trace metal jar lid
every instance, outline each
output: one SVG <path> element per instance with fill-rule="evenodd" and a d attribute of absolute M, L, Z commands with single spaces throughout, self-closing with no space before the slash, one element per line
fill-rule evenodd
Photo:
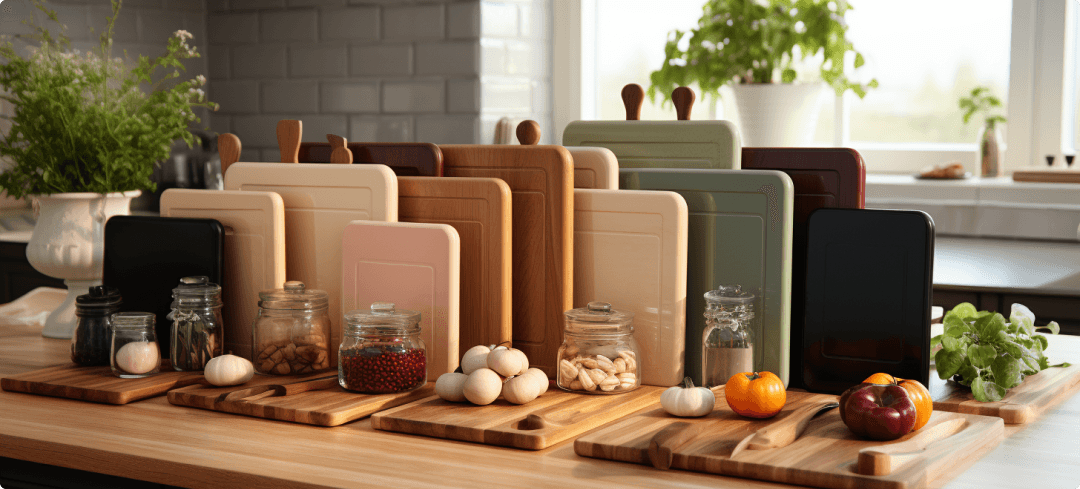
<path fill-rule="evenodd" d="M 610 303 L 602 302 L 589 302 L 586 307 L 572 309 L 565 312 L 566 322 L 566 329 L 570 331 L 593 332 L 591 333 L 610 332 L 615 333 L 625 329 L 627 332 L 632 330 L 633 313 L 613 309 Z"/>
<path fill-rule="evenodd" d="M 421 312 L 403 309 L 397 310 L 394 303 L 386 302 L 376 302 L 370 305 L 370 310 L 359 309 L 348 312 L 344 318 L 350 328 L 358 331 L 371 328 L 380 329 L 384 328 L 397 329 L 418 330 L 421 317 Z"/>
<path fill-rule="evenodd" d="M 740 285 L 732 285 L 730 286 L 719 286 L 716 290 L 712 290 L 705 293 L 704 297 L 709 304 L 724 305 L 745 305 L 752 304 L 755 298 L 755 295 L 747 292 L 743 292 Z"/>
<path fill-rule="evenodd" d="M 208 276 L 181 277 L 179 286 L 173 289 L 174 307 L 179 306 L 198 306 L 215 307 L 221 305 L 221 288 L 218 284 L 210 283 Z"/>
<path fill-rule="evenodd" d="M 259 307 L 266 309 L 285 310 L 309 310 L 324 309 L 328 307 L 328 293 L 322 290 L 306 289 L 305 283 L 298 281 L 289 281 L 284 283 L 282 289 L 273 289 L 265 290 L 259 293 Z"/>

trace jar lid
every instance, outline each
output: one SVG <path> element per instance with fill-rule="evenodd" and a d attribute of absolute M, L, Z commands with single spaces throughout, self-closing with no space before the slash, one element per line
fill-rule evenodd
<path fill-rule="evenodd" d="M 273 289 L 265 290 L 259 293 L 259 307 L 267 309 L 308 310 L 326 308 L 328 304 L 328 293 L 322 290 L 306 289 L 305 283 L 298 281 L 289 281 L 284 283 L 282 289 Z"/>
<path fill-rule="evenodd" d="M 119 289 L 100 285 L 91 287 L 88 294 L 79 295 L 76 299 L 76 305 L 80 308 L 111 308 L 116 307 L 122 304 L 122 300 Z"/>
<path fill-rule="evenodd" d="M 564 312 L 567 322 L 567 329 L 571 329 L 575 326 L 595 332 L 601 332 L 598 330 L 607 330 L 616 331 L 630 324 L 634 317 L 633 313 L 613 309 L 610 303 L 602 302 L 589 302 L 586 307 L 572 309 Z"/>
<path fill-rule="evenodd" d="M 370 311 L 361 309 L 354 310 L 347 313 L 344 319 L 348 325 L 361 328 L 385 326 L 410 328 L 418 325 L 421 319 L 421 312 L 403 309 L 397 310 L 394 303 L 386 302 L 376 302 L 371 304 Z"/>
<path fill-rule="evenodd" d="M 209 277 L 204 276 L 181 277 L 179 286 L 173 289 L 173 298 L 199 298 L 212 299 L 220 295 L 222 289 L 219 285 L 209 282 Z"/>
<path fill-rule="evenodd" d="M 752 304 L 755 298 L 755 295 L 747 292 L 743 292 L 740 285 L 735 285 L 725 286 L 721 285 L 716 290 L 712 290 L 705 293 L 704 297 L 709 304 L 726 305 L 743 305 Z"/>

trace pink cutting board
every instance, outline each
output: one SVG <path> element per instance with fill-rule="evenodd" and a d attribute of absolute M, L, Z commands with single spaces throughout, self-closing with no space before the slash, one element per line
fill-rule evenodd
<path fill-rule="evenodd" d="M 457 369 L 459 361 L 459 328 L 460 240 L 457 232 L 451 225 L 422 223 L 354 221 L 346 226 L 341 240 L 343 261 L 341 297 L 344 311 L 369 308 L 373 302 L 392 302 L 396 308 L 421 312 L 421 336 L 427 348 L 427 368 L 429 380 L 436 380 L 440 375 Z"/>
<path fill-rule="evenodd" d="M 283 200 L 285 208 L 286 267 L 287 279 L 305 282 L 306 288 L 326 291 L 329 295 L 329 315 L 331 322 L 331 351 L 340 344 L 343 321 L 343 311 L 340 303 L 342 276 L 341 235 L 346 225 L 355 220 L 396 221 L 398 197 L 396 176 L 390 168 L 384 165 L 301 165 L 285 163 L 236 163 L 229 166 L 225 176 L 225 186 L 227 190 L 264 191 L 277 192 Z M 331 354 L 331 364 L 336 366 L 337 356 Z"/>
<path fill-rule="evenodd" d="M 608 302 L 616 309 L 634 313 L 634 336 L 640 351 L 642 384 L 672 387 L 683 380 L 684 348 L 701 347 L 685 344 L 688 211 L 684 197 L 674 192 L 658 191 L 574 189 L 574 307 L 583 307 L 592 301 Z"/>
<path fill-rule="evenodd" d="M 573 159 L 574 169 L 574 189 L 600 189 L 617 190 L 619 169 L 617 157 L 609 148 L 595 147 L 577 146 L 579 147 L 566 147 Z"/>
<path fill-rule="evenodd" d="M 184 189 L 175 188 L 164 191 L 160 201 L 160 214 L 164 217 L 217 219 L 225 229 L 224 250 L 225 281 L 222 292 L 224 331 L 224 351 L 252 360 L 252 325 L 258 311 L 258 293 L 263 290 L 281 288 L 286 276 L 285 253 L 285 210 L 282 198 L 275 192 L 254 192 Z"/>

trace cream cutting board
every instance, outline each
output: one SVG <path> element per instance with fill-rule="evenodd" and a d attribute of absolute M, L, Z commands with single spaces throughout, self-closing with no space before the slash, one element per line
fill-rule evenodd
<path fill-rule="evenodd" d="M 574 166 L 574 189 L 603 189 L 614 190 L 618 189 L 618 161 L 614 153 L 608 148 L 579 146 L 565 148 L 570 152 Z"/>
<path fill-rule="evenodd" d="M 574 307 L 584 307 L 591 301 L 610 302 L 615 309 L 634 313 L 634 336 L 640 350 L 642 383 L 650 385 L 671 386 L 682 381 L 684 373 L 683 362 L 685 342 L 688 210 L 684 198 L 675 192 L 659 191 L 574 189 Z"/>
<path fill-rule="evenodd" d="M 219 220 L 225 231 L 224 247 L 225 285 L 222 291 L 224 330 L 224 349 L 244 358 L 252 359 L 252 325 L 258 310 L 258 293 L 263 290 L 281 288 L 286 276 L 285 253 L 285 211 L 283 199 L 275 192 L 254 192 L 187 189 L 167 189 L 161 196 L 160 212 L 163 217 L 206 218 Z"/>
<path fill-rule="evenodd" d="M 460 256 L 460 240 L 457 231 L 451 225 L 422 223 L 353 221 L 345 227 L 342 239 L 342 310 L 368 309 L 373 302 L 392 302 L 396 308 L 421 312 L 421 337 L 426 345 L 428 379 L 435 380 L 443 373 L 451 372 L 458 367 Z"/>
<path fill-rule="evenodd" d="M 307 288 L 326 291 L 329 295 L 329 315 L 331 322 L 331 349 L 336 349 L 341 340 L 343 313 L 341 305 L 342 260 L 341 251 L 342 231 L 353 220 L 397 221 L 397 180 L 392 170 L 384 165 L 300 165 L 284 163 L 234 163 L 225 174 L 226 190 L 277 192 L 283 200 L 285 208 L 286 272 L 287 280 L 303 281 Z M 331 354 L 331 364 L 336 366 L 337 356 Z"/>

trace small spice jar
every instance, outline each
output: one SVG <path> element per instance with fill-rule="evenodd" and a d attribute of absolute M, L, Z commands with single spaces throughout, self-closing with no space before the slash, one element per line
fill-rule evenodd
<path fill-rule="evenodd" d="M 290 281 L 284 283 L 283 289 L 271 289 L 260 292 L 259 312 L 252 326 L 253 363 L 257 373 L 271 375 L 284 375 L 310 373 L 330 368 L 330 320 L 328 312 L 328 293 L 322 290 L 306 289 L 304 282 Z"/>
<path fill-rule="evenodd" d="M 207 362 L 213 357 L 222 355 L 223 334 L 221 286 L 209 282 L 209 278 L 205 276 L 183 277 L 178 287 L 173 290 L 172 312 L 166 317 L 172 321 L 171 331 L 170 358 L 174 369 L 178 371 L 194 371 L 203 370 Z"/>
<path fill-rule="evenodd" d="M 119 311 L 119 307 L 122 302 L 118 289 L 104 286 L 92 286 L 87 294 L 77 296 L 75 306 L 76 326 L 72 337 L 71 354 L 72 361 L 81 366 L 104 366 L 110 364 L 110 341 L 111 315 Z"/>
<path fill-rule="evenodd" d="M 154 313 L 142 312 L 121 312 L 113 314 L 111 318 L 110 363 L 113 374 L 122 378 L 142 378 L 158 373 L 161 361 L 161 357 L 155 331 L 156 319 Z"/>
<path fill-rule="evenodd" d="M 754 316 L 754 295 L 743 291 L 739 285 L 719 286 L 719 288 L 705 293 L 706 307 L 704 314 L 706 321 L 706 328 L 703 334 L 702 367 L 703 386 L 710 387 L 726 384 L 732 376 L 739 373 L 756 371 L 756 361 L 754 353 L 756 330 L 753 324 Z"/>
<path fill-rule="evenodd" d="M 354 310 L 344 316 L 346 324 L 339 350 L 339 383 L 345 389 L 358 392 L 376 394 L 411 391 L 424 386 L 427 381 L 426 358 L 426 347 L 420 336 L 421 313 L 409 310 L 396 310 L 394 303 L 376 302 L 371 305 L 370 311 Z"/>
<path fill-rule="evenodd" d="M 640 386 L 638 346 L 633 336 L 633 313 L 615 310 L 607 302 L 589 302 L 587 307 L 568 310 L 564 313 L 566 318 L 563 342 L 558 352 L 558 365 L 557 384 L 564 390 L 594 394 L 618 394 L 631 391 Z"/>

